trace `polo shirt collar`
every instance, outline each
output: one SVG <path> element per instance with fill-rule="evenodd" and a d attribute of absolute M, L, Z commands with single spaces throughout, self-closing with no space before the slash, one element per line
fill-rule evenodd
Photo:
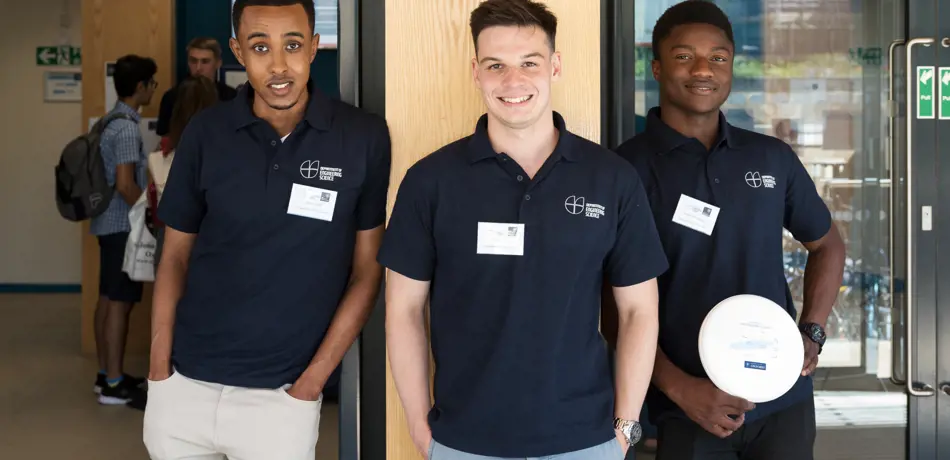
<path fill-rule="evenodd" d="M 132 116 L 136 122 L 140 121 L 140 116 L 139 112 L 127 104 L 121 101 L 117 101 L 114 108 L 115 111 Z"/>
<path fill-rule="evenodd" d="M 311 78 L 306 86 L 309 96 L 305 113 L 303 120 L 317 130 L 326 131 L 330 129 L 332 118 L 330 101 L 314 84 Z M 259 117 L 255 116 L 252 109 L 253 105 L 254 91 L 249 83 L 242 86 L 233 102 L 234 106 L 233 117 L 235 129 L 239 130 L 260 121 Z"/>
<path fill-rule="evenodd" d="M 661 154 L 665 154 L 670 152 L 677 148 L 682 146 L 693 140 L 683 135 L 666 124 L 660 117 L 660 107 L 654 107 L 648 112 L 645 132 L 656 149 L 656 153 Z M 719 132 L 716 142 L 711 150 L 714 151 L 723 146 L 730 147 L 734 147 L 734 141 L 731 132 L 731 127 L 723 114 L 720 110 L 719 115 Z"/>
<path fill-rule="evenodd" d="M 496 158 L 498 153 L 493 150 L 488 134 L 488 114 L 483 114 L 478 120 L 475 131 L 468 144 L 468 157 L 471 164 L 490 158 Z M 566 125 L 563 118 L 556 110 L 553 114 L 554 125 L 560 134 L 556 147 L 552 154 L 552 158 L 556 160 L 561 159 L 572 162 L 580 161 L 581 157 L 573 146 L 573 135 L 566 129 Z"/>

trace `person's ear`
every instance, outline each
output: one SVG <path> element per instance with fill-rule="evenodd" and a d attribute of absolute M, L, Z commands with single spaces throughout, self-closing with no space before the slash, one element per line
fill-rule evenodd
<path fill-rule="evenodd" d="M 319 48 L 320 38 L 320 33 L 315 33 L 312 38 L 311 43 L 311 53 L 310 62 L 312 63 Z"/>
<path fill-rule="evenodd" d="M 554 52 L 551 57 L 552 61 L 552 80 L 557 81 L 561 77 L 562 71 L 562 58 L 560 52 Z"/>
<path fill-rule="evenodd" d="M 471 61 L 472 73 L 473 83 L 477 86 L 475 87 L 480 87 L 479 65 L 477 57 L 473 57 Z"/>
<path fill-rule="evenodd" d="M 236 59 L 242 66 L 246 67 L 242 54 L 242 50 L 239 43 L 237 39 L 233 37 L 229 39 L 229 46 L 232 52 Z"/>
<path fill-rule="evenodd" d="M 656 81 L 659 81 L 661 76 L 662 71 L 660 62 L 658 59 L 654 59 L 651 63 L 651 68 L 653 76 Z"/>

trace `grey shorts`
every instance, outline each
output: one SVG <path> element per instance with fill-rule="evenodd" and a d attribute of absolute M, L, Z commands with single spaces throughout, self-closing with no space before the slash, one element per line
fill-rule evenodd
<path fill-rule="evenodd" d="M 624 457 L 619 441 L 614 438 L 606 443 L 586 449 L 562 454 L 544 457 L 545 460 L 622 460 Z M 496 457 L 490 457 L 466 453 L 455 450 L 440 444 L 433 440 L 430 444 L 427 460 L 508 460 Z"/>

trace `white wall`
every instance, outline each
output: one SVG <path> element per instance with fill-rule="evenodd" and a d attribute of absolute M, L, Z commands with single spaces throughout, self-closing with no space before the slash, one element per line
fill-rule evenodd
<path fill-rule="evenodd" d="M 81 31 L 80 0 L 2 0 L 3 11 L 0 15 L 0 99 L 0 220 L 0 284 L 79 284 L 81 277 L 81 226 L 63 220 L 55 209 L 53 169 L 65 144 L 81 132 L 81 103 L 43 103 L 43 73 L 57 67 L 38 67 L 35 62 L 35 47 L 40 46 L 56 46 L 68 39 L 73 46 L 81 46 Z M 64 9 L 68 10 L 65 22 L 70 25 L 64 29 Z"/>

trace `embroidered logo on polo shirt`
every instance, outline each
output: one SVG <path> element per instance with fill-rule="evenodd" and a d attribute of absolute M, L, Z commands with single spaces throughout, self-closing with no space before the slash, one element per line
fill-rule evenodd
<path fill-rule="evenodd" d="M 577 215 L 581 214 L 584 210 L 585 204 L 585 199 L 582 197 L 577 197 L 573 195 L 567 198 L 565 202 L 565 208 L 567 212 L 573 215 Z"/>
<path fill-rule="evenodd" d="M 592 203 L 587 203 L 584 197 L 579 197 L 572 195 L 567 198 L 564 205 L 567 212 L 573 215 L 578 215 L 583 214 L 587 217 L 597 219 L 605 215 L 605 207 L 601 205 Z"/>
<path fill-rule="evenodd" d="M 753 188 L 759 188 L 764 186 L 766 188 L 775 188 L 776 184 L 776 180 L 774 176 L 768 175 L 762 175 L 757 171 L 753 172 L 751 171 L 746 173 L 745 180 L 748 185 Z"/>
<path fill-rule="evenodd" d="M 318 160 L 306 160 L 301 164 L 300 171 L 303 178 L 308 179 L 312 179 L 317 177 L 320 168 L 320 164 Z"/>
<path fill-rule="evenodd" d="M 306 160 L 301 164 L 300 173 L 304 179 L 312 179 L 317 178 L 322 181 L 328 181 L 333 182 L 335 179 L 343 177 L 342 169 L 340 168 L 321 166 L 319 160 Z"/>

